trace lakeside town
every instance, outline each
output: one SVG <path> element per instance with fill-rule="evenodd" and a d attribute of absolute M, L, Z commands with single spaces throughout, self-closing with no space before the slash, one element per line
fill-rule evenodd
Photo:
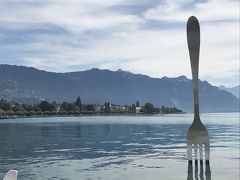
<path fill-rule="evenodd" d="M 144 114 L 162 114 L 183 113 L 183 111 L 175 107 L 168 107 L 164 106 L 158 107 L 154 107 L 154 105 L 149 102 L 147 102 L 142 105 L 137 101 L 130 105 L 121 105 L 115 104 L 108 102 L 103 103 L 105 104 L 82 104 L 80 97 L 77 97 L 76 101 L 71 103 L 69 102 L 64 102 L 60 103 L 53 101 L 54 102 L 49 102 L 46 100 L 41 101 L 39 104 L 27 104 L 15 102 L 8 101 L 3 99 L 0 100 L 0 119 L 12 118 L 25 117 L 30 117 L 53 116 L 66 116 L 95 115 L 115 115 L 113 114 L 122 115 L 128 114 L 130 115 L 139 114 L 137 115 Z"/>

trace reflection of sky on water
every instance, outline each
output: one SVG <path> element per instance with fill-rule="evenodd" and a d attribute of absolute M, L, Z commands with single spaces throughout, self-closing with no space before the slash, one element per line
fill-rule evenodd
<path fill-rule="evenodd" d="M 11 168 L 16 168 L 20 170 L 19 179 L 37 179 L 41 173 L 42 179 L 52 178 L 79 179 L 78 176 L 82 176 L 86 179 L 111 179 L 110 177 L 117 179 L 123 179 L 126 175 L 133 179 L 137 179 L 140 177 L 135 175 L 143 173 L 141 177 L 150 177 L 157 180 L 158 175 L 164 176 L 183 177 L 179 179 L 186 179 L 187 160 L 185 160 L 186 150 L 185 137 L 190 122 L 181 121 L 181 116 L 164 117 L 164 123 L 159 122 L 159 117 L 148 117 L 107 117 L 105 122 L 104 117 L 59 118 L 55 118 L 49 121 L 38 119 L 18 120 L 0 121 L 0 179 L 5 171 Z M 239 146 L 239 124 L 215 124 L 211 123 L 206 125 L 209 130 L 211 142 L 211 148 L 213 152 L 213 158 L 236 158 L 236 150 Z M 175 174 L 167 173 L 167 172 L 176 165 Z M 228 150 L 228 154 L 222 153 L 224 149 Z M 168 117 L 171 123 L 165 123 Z M 48 171 L 43 176 L 42 171 Z M 121 118 L 124 120 L 119 124 Z M 71 172 L 73 175 L 65 174 Z M 88 121 L 90 118 L 95 120 Z M 200 168 L 198 173 L 202 171 Z M 132 122 L 128 123 L 129 119 Z M 174 124 L 174 118 L 176 119 Z"/>
<path fill-rule="evenodd" d="M 44 155 L 44 157 L 59 157 L 67 159 L 73 159 L 96 158 L 116 155 L 118 156 L 135 155 L 139 155 L 155 153 L 164 157 L 171 156 L 175 157 L 175 150 L 185 148 L 185 134 L 187 126 L 185 125 L 158 125 L 150 126 L 152 125 L 105 124 L 90 124 L 92 125 L 74 123 L 72 124 L 60 124 L 56 126 L 55 124 L 49 124 L 46 126 L 31 126 L 23 124 L 12 125 L 5 124 L 1 125 L 2 131 L 1 129 L 2 144 L 6 150 L 7 151 L 1 150 L 7 155 L 16 156 L 16 158 L 20 155 L 27 158 L 31 157 Z M 14 155 L 6 149 L 15 149 Z M 15 141 L 9 144 L 9 140 Z"/>

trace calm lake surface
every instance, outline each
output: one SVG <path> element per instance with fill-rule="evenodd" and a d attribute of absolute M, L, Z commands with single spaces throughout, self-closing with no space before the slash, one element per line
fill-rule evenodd
<path fill-rule="evenodd" d="M 211 151 L 210 169 L 206 172 L 205 167 L 197 169 L 193 166 L 193 170 L 189 169 L 186 157 L 186 143 L 185 139 L 188 128 L 192 122 L 193 118 L 193 114 L 154 116 L 106 116 L 72 117 L 40 118 L 5 120 L 0 120 L 0 179 L 2 179 L 5 173 L 10 169 L 17 169 L 19 172 L 18 180 L 46 180 L 50 179 L 73 180 L 93 180 L 97 179 L 110 180 L 161 180 L 201 180 L 205 179 L 220 180 L 239 180 L 239 113 L 224 113 L 218 114 L 214 114 L 202 114 L 201 119 L 208 129 L 210 137 Z"/>

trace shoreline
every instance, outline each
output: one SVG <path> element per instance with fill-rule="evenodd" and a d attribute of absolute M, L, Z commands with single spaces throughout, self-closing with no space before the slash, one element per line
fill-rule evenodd
<path fill-rule="evenodd" d="M 29 118 L 43 118 L 48 117 L 46 118 L 53 117 L 78 117 L 95 116 L 146 116 L 161 115 L 178 114 L 185 114 L 185 112 L 181 112 L 183 113 L 168 113 L 170 114 L 158 113 L 149 114 L 143 113 L 89 113 L 71 114 L 66 114 L 60 115 L 62 114 L 46 115 L 13 115 L 6 115 L 1 116 L 0 114 L 0 120 L 12 119 Z"/>
<path fill-rule="evenodd" d="M 95 112 L 83 112 L 85 113 L 67 114 L 61 114 L 43 115 L 45 114 L 37 115 L 31 115 L 27 114 L 21 115 L 0 115 L 0 122 L 1 120 L 14 119 L 29 118 L 39 118 L 64 117 L 80 117 L 97 116 L 147 116 L 162 115 L 160 116 L 169 115 L 178 115 L 182 114 L 191 113 L 193 114 L 193 112 L 185 112 L 167 113 L 154 113 L 150 114 L 144 113 L 130 113 L 132 112 L 127 113 L 117 112 L 113 113 Z M 204 112 L 200 114 L 208 114 L 228 113 L 237 113 L 239 114 L 240 112 Z"/>

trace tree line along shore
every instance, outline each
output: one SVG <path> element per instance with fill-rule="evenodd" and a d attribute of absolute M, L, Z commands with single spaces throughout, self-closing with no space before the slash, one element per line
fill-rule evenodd
<path fill-rule="evenodd" d="M 140 105 L 138 101 L 130 105 L 121 105 L 113 104 L 109 102 L 105 102 L 104 104 L 83 104 L 78 96 L 75 102 L 66 102 L 58 103 L 54 101 L 53 102 L 49 102 L 46 100 L 41 101 L 39 104 L 28 104 L 20 103 L 12 101 L 8 101 L 3 99 L 0 100 L 0 119 L 12 118 L 25 117 L 30 117 L 53 116 L 70 116 L 93 115 L 131 115 L 152 114 L 170 114 L 183 113 L 183 111 L 175 107 L 168 107 L 164 106 L 158 107 L 153 107 L 155 106 L 147 101 L 144 105 Z"/>

